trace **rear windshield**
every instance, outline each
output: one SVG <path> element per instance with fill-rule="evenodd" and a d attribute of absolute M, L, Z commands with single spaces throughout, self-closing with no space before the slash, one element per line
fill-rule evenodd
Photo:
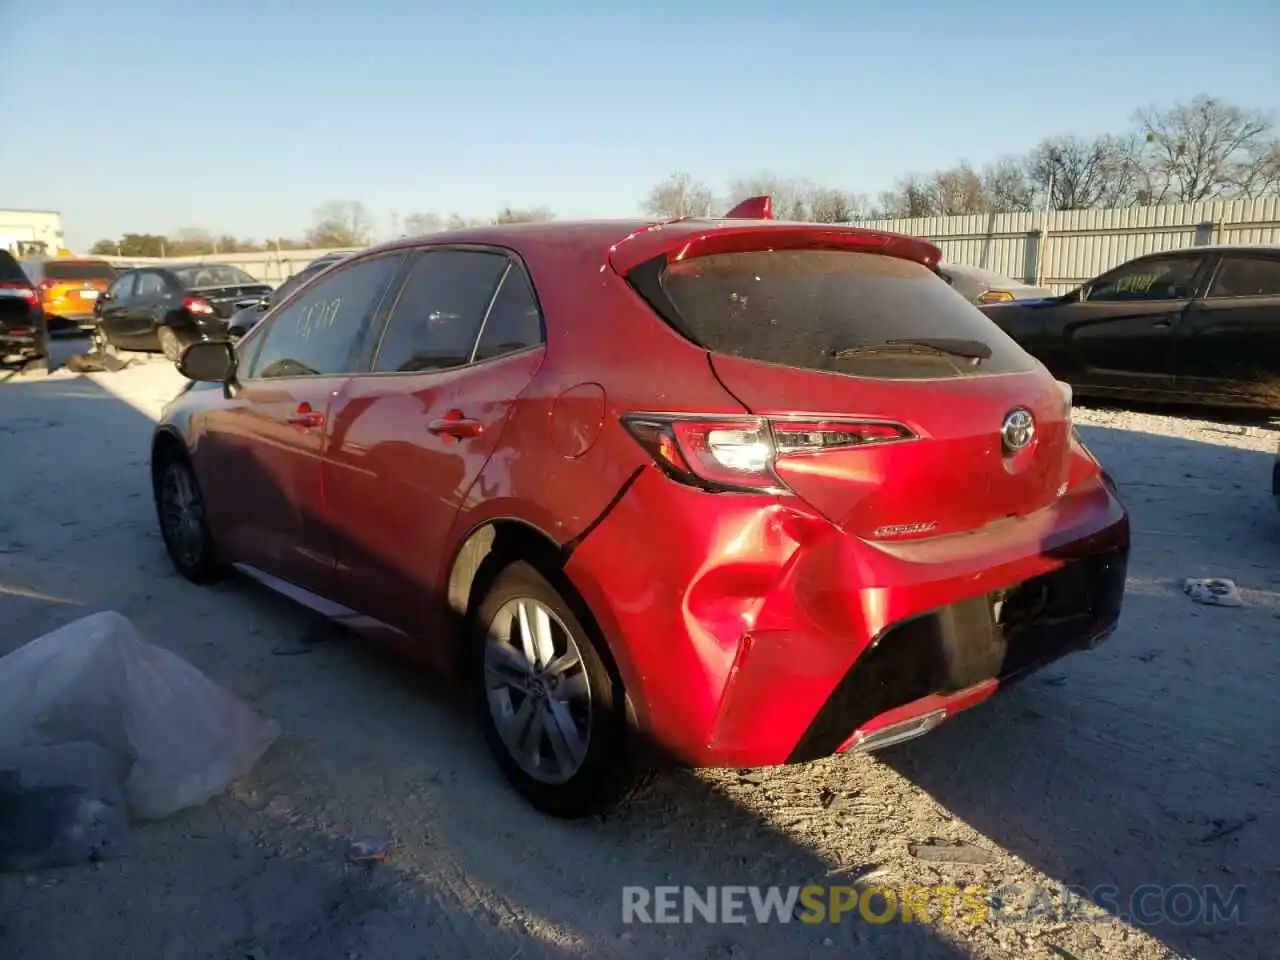
<path fill-rule="evenodd" d="M 85 261 L 52 260 L 44 262 L 42 267 L 43 275 L 46 279 L 58 281 L 111 280 L 116 276 L 114 268 L 106 261 Z"/>
<path fill-rule="evenodd" d="M 259 284 L 254 278 L 239 268 L 227 265 L 207 264 L 205 265 L 179 268 L 172 271 L 184 287 L 191 288 Z"/>
<path fill-rule="evenodd" d="M 863 377 L 891 379 L 941 378 L 1032 370 L 1036 362 L 976 308 L 927 267 L 914 262 L 879 254 L 823 250 L 781 250 L 714 255 L 668 264 L 660 277 L 661 290 L 676 315 L 669 318 L 689 339 L 714 352 L 797 367 Z"/>

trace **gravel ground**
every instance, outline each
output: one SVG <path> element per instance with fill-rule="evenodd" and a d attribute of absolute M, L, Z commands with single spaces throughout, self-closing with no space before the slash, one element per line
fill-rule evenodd
<path fill-rule="evenodd" d="M 1247 958 L 1273 957 L 1280 938 L 1280 767 L 1276 689 L 1280 651 L 1280 514 L 1269 499 L 1269 472 L 1278 434 L 1263 426 L 1111 410 L 1080 410 L 1081 433 L 1116 476 L 1133 515 L 1135 549 L 1122 628 L 1103 648 L 1074 656 L 925 738 L 879 756 L 743 773 L 672 774 L 628 807 L 599 821 L 568 825 L 539 817 L 507 790 L 452 696 L 383 654 L 326 632 L 301 609 L 245 580 L 202 590 L 173 575 L 155 529 L 146 469 L 150 422 L 180 383 L 168 364 L 146 363 L 117 373 L 0 376 L 0 654 L 89 611 L 112 608 L 279 721 L 286 733 L 250 777 L 207 806 L 134 830 L 127 859 L 0 880 L 0 956 L 7 958 L 264 958 L 400 960 L 404 958 L 751 957 Z M 1244 924 L 1100 922 L 1043 913 L 1018 923 L 964 920 L 917 923 L 623 924 L 622 886 L 866 883 L 889 885 L 1115 885 L 1119 914 L 1140 884 L 1245 887 Z M 1177 587 L 1189 575 L 1235 578 L 1247 605 L 1233 609 L 1196 606 Z M 344 864 L 343 850 L 352 839 L 387 835 L 396 841 L 391 859 L 370 869 Z M 926 860 L 913 845 L 931 838 L 962 840 L 986 852 L 985 864 Z M 302 656 L 273 655 L 307 637 L 324 639 Z"/>

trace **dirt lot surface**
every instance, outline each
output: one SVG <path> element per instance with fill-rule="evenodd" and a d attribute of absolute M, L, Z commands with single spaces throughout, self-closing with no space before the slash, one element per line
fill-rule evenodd
<path fill-rule="evenodd" d="M 251 775 L 210 805 L 133 831 L 130 857 L 83 867 L 0 877 L 0 958 L 210 958 L 403 960 L 407 958 L 754 957 L 1249 958 L 1275 957 L 1280 937 L 1280 518 L 1268 491 L 1277 434 L 1269 428 L 1147 413 L 1081 410 L 1082 433 L 1116 476 L 1133 515 L 1135 549 L 1122 628 L 1102 648 L 1069 658 L 927 737 L 873 758 L 835 759 L 797 768 L 670 775 L 626 808 L 602 820 L 568 825 L 540 817 L 509 792 L 487 757 L 478 730 L 446 692 L 367 646 L 329 635 L 303 655 L 289 655 L 317 626 L 305 611 L 242 579 L 204 590 L 173 575 L 156 530 L 146 465 L 151 421 L 180 384 L 172 366 L 152 363 L 89 376 L 0 375 L 0 654 L 92 610 L 114 608 L 132 619 L 149 639 L 175 651 L 279 721 L 285 734 Z M 848 883 L 887 885 L 1045 885 L 1116 886 L 1118 914 L 1140 885 L 1245 888 L 1243 923 L 1144 923 L 1040 916 L 1022 922 L 866 923 L 855 914 L 838 923 L 624 925 L 621 910 L 623 886 Z M 1179 591 L 1181 577 L 1227 576 L 1238 582 L 1247 605 L 1232 609 L 1195 605 Z M 931 838 L 964 840 L 990 855 L 981 864 L 926 861 L 913 845 Z M 382 834 L 396 840 L 390 860 L 367 869 L 343 862 L 349 841 Z"/>

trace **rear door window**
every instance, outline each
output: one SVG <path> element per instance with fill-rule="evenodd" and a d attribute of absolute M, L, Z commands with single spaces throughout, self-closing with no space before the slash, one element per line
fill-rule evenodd
<path fill-rule="evenodd" d="M 881 254 L 813 249 L 720 254 L 667 264 L 659 279 L 665 305 L 654 303 L 687 338 L 713 352 L 796 367 L 869 378 L 913 379 L 995 374 L 1033 369 L 1035 361 L 950 285 L 922 264 Z"/>
<path fill-rule="evenodd" d="M 1254 257 L 1228 255 L 1224 258 L 1215 277 L 1208 294 L 1210 298 L 1273 296 L 1280 295 L 1280 260 Z"/>
<path fill-rule="evenodd" d="M 153 272 L 146 272 L 138 275 L 134 296 L 138 298 L 153 298 L 163 295 L 166 291 L 166 285 L 161 275 Z"/>
<path fill-rule="evenodd" d="M 503 254 L 469 250 L 447 250 L 424 253 L 415 263 L 399 294 L 377 354 L 374 370 L 378 372 L 416 372 L 451 368 L 469 363 L 484 318 L 494 300 L 498 285 L 510 261 Z"/>

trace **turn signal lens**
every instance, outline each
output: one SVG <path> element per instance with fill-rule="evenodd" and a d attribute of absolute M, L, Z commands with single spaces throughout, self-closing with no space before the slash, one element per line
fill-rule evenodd
<path fill-rule="evenodd" d="M 1014 301 L 1014 296 L 1010 291 L 1000 290 L 988 290 L 981 295 L 978 302 L 982 304 L 989 304 Z"/>

